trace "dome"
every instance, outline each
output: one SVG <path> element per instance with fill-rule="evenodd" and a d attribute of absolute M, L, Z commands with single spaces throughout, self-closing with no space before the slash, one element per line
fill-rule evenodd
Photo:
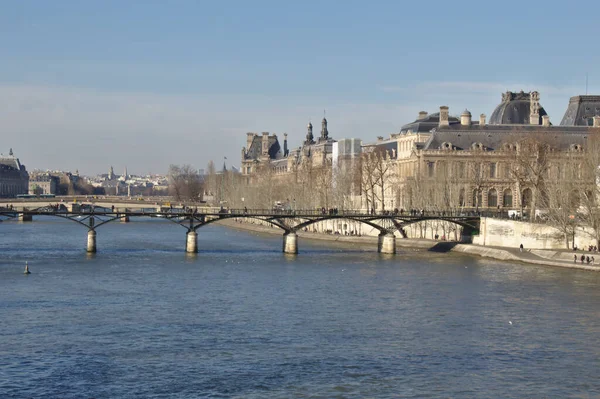
<path fill-rule="evenodd" d="M 526 93 L 522 91 L 518 93 L 508 92 L 502 94 L 502 103 L 495 108 L 488 123 L 493 125 L 510 124 L 530 124 L 530 114 L 532 98 L 535 103 L 539 98 L 538 92 Z M 538 113 L 540 117 L 538 124 L 541 124 L 541 117 L 547 114 L 543 107 L 539 106 Z"/>
<path fill-rule="evenodd" d="M 466 109 L 465 109 L 461 115 L 462 116 L 466 116 L 470 117 L 472 116 L 471 112 Z"/>

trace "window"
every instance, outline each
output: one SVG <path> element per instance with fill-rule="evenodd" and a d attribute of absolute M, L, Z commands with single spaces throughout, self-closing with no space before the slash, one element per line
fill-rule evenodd
<path fill-rule="evenodd" d="M 434 162 L 429 162 L 427 163 L 428 177 L 433 177 L 434 175 L 435 169 Z"/>
<path fill-rule="evenodd" d="M 490 189 L 488 193 L 488 207 L 496 207 L 498 204 L 498 198 L 497 191 L 494 189 Z"/>
<path fill-rule="evenodd" d="M 460 178 L 464 178 L 465 176 L 465 166 L 464 162 L 458 162 L 457 166 L 458 172 L 458 177 Z"/>
<path fill-rule="evenodd" d="M 465 189 L 463 188 L 462 187 L 459 191 L 459 206 L 462 207 L 466 206 L 465 199 Z"/>
<path fill-rule="evenodd" d="M 510 178 L 511 176 L 511 171 L 510 164 L 506 163 L 504 165 L 504 178 Z"/>
<path fill-rule="evenodd" d="M 496 178 L 496 168 L 497 164 L 492 162 L 492 163 L 489 164 L 489 177 L 492 178 Z"/>
<path fill-rule="evenodd" d="M 479 163 L 474 163 L 473 166 L 473 176 L 474 178 L 478 178 L 481 177 L 481 164 Z"/>
<path fill-rule="evenodd" d="M 512 192 L 510 189 L 506 189 L 503 194 L 503 207 L 512 207 L 513 205 L 513 199 Z"/>

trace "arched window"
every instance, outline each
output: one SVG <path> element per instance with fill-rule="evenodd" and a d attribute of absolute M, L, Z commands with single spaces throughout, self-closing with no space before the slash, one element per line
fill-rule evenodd
<path fill-rule="evenodd" d="M 503 194 L 503 207 L 512 207 L 513 205 L 513 197 L 511 189 L 506 189 Z"/>
<path fill-rule="evenodd" d="M 526 188 L 522 193 L 522 206 L 525 207 L 530 207 L 532 202 L 532 192 L 530 188 Z"/>
<path fill-rule="evenodd" d="M 496 190 L 492 188 L 488 192 L 488 207 L 496 207 L 498 204 L 498 195 Z"/>

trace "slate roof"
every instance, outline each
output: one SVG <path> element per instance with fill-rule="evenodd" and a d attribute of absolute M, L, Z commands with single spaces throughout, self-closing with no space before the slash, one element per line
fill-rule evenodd
<path fill-rule="evenodd" d="M 250 146 L 246 152 L 246 159 L 257 159 L 261 156 L 262 152 L 262 135 L 255 135 L 252 141 Z M 276 135 L 269 135 L 269 149 L 268 151 L 270 159 L 276 159 L 277 155 L 281 148 Z"/>
<path fill-rule="evenodd" d="M 17 170 L 21 170 L 21 165 L 18 159 L 19 158 L 11 157 L 13 156 L 10 156 L 6 157 L 0 157 L 0 165 L 4 168 L 12 168 Z"/>
<path fill-rule="evenodd" d="M 470 149 L 474 143 L 480 143 L 488 150 L 499 150 L 504 143 L 513 143 L 529 135 L 533 134 L 547 136 L 555 147 L 561 150 L 565 150 L 569 148 L 571 144 L 575 144 L 584 145 L 589 133 L 589 128 L 585 127 L 568 127 L 554 126 L 546 127 L 539 125 L 489 125 L 481 126 L 477 125 L 463 126 L 459 124 L 443 127 L 438 127 L 432 130 L 431 136 L 422 148 L 426 150 L 435 150 L 442 149 L 447 142 L 456 150 L 461 150 Z"/>
<path fill-rule="evenodd" d="M 401 127 L 400 133 L 406 133 L 410 130 L 415 133 L 420 132 L 428 132 L 435 128 L 439 125 L 439 112 L 437 113 L 429 114 L 426 118 L 418 119 Z M 449 115 L 449 123 L 452 124 L 458 123 L 461 121 L 457 118 Z"/>
<path fill-rule="evenodd" d="M 518 93 L 507 92 L 508 96 L 503 93 L 503 102 L 498 105 L 493 111 L 489 120 L 489 124 L 495 125 L 510 124 L 530 124 L 530 111 L 531 103 L 530 98 L 530 93 L 526 93 L 522 92 Z M 542 122 L 541 117 L 547 115 L 545 110 L 540 104 L 539 113 L 540 118 L 538 121 L 539 125 Z"/>
<path fill-rule="evenodd" d="M 581 95 L 579 96 L 575 96 L 570 98 L 569 104 L 561 122 L 560 123 L 561 126 L 592 126 L 593 122 L 593 117 L 600 114 L 600 96 L 586 95 Z"/>

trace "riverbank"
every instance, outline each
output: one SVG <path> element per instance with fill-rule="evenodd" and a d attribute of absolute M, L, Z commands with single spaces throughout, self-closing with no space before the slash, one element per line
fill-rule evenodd
<path fill-rule="evenodd" d="M 551 250 L 526 250 L 522 252 L 517 248 L 483 246 L 471 244 L 463 244 L 455 242 L 429 240 L 425 239 L 406 239 L 396 238 L 396 246 L 406 251 L 419 251 L 452 252 L 489 258 L 505 261 L 520 262 L 539 265 L 587 270 L 592 271 L 600 271 L 600 266 L 576 263 L 572 260 L 575 253 L 578 257 L 591 255 L 593 253 Z M 366 249 L 377 247 L 378 238 L 373 236 L 348 236 L 306 232 L 297 232 L 298 236 L 303 239 L 334 242 L 339 245 L 353 246 L 357 245 Z M 260 225 L 248 223 L 242 223 L 232 220 L 224 220 L 219 223 L 234 229 L 281 236 L 283 232 L 278 228 L 272 228 Z M 600 255 L 597 261 L 600 262 Z"/>

